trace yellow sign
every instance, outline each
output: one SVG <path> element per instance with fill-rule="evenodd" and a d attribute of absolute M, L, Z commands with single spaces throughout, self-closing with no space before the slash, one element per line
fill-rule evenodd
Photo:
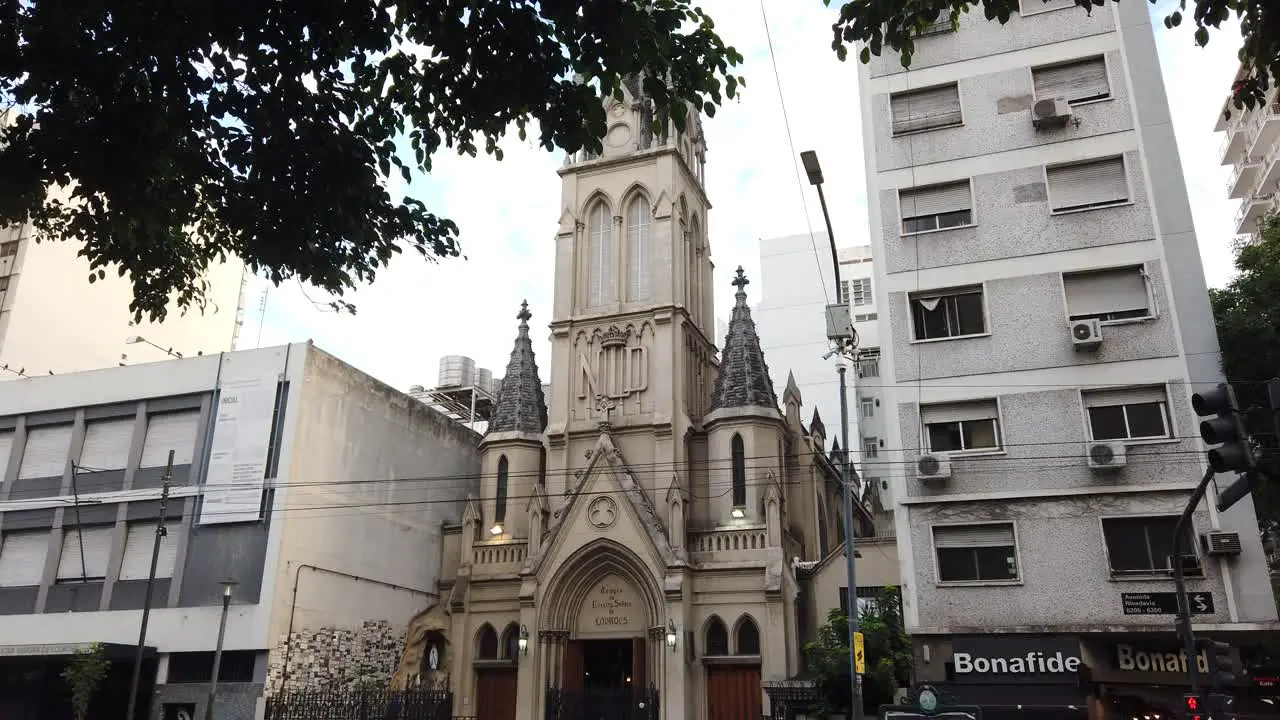
<path fill-rule="evenodd" d="M 854 632 L 854 644 L 855 666 L 856 673 L 860 675 L 865 674 L 865 663 L 864 640 L 863 632 Z"/>

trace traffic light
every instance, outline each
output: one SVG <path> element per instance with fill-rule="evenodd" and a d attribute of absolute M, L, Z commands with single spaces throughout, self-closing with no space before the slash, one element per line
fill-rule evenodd
<path fill-rule="evenodd" d="M 1227 643 L 1218 641 L 1206 640 L 1203 647 L 1207 658 L 1209 686 L 1217 692 L 1230 687 L 1235 683 L 1234 667 L 1231 656 L 1231 646 Z"/>
<path fill-rule="evenodd" d="M 1219 446 L 1208 450 L 1208 462 L 1214 473 L 1238 472 L 1243 475 L 1219 494 L 1218 509 L 1223 512 L 1250 492 L 1250 473 L 1255 464 L 1242 414 L 1237 407 L 1234 393 L 1230 386 L 1224 383 L 1209 391 L 1192 394 L 1192 406 L 1197 415 L 1203 417 L 1214 416 L 1201 421 L 1199 428 L 1201 436 L 1206 444 Z"/>
<path fill-rule="evenodd" d="M 1195 694 L 1186 694 L 1184 697 L 1184 707 L 1186 714 L 1188 720 L 1203 720 L 1203 714 L 1201 698 Z"/>

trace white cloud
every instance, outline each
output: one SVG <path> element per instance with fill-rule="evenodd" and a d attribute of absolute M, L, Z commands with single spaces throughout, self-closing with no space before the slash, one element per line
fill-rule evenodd
<path fill-rule="evenodd" d="M 465 259 L 428 264 L 409 254 L 396 259 L 374 284 L 352 297 L 360 314 L 348 318 L 316 309 L 296 283 L 271 291 L 261 341 L 264 345 L 310 338 L 326 350 L 393 385 L 434 384 L 440 356 L 463 353 L 502 376 L 515 332 L 519 300 L 527 297 L 535 316 L 533 337 L 544 379 L 550 362 L 546 323 L 550 321 L 553 251 L 561 182 L 555 172 L 562 159 L 512 135 L 503 143 L 505 161 L 438 155 L 432 176 L 411 185 L 408 191 L 460 225 Z M 824 229 L 815 191 L 797 176 L 798 151 L 814 149 L 822 159 L 834 230 L 840 246 L 869 242 L 855 59 L 841 64 L 830 49 L 830 27 L 835 10 L 816 3 L 765 1 L 795 152 L 789 144 L 759 5 L 741 0 L 704 0 L 703 7 L 716 19 L 719 33 L 744 54 L 747 85 L 741 99 L 730 101 L 705 123 L 708 140 L 708 191 L 714 206 L 710 226 L 718 314 L 725 317 L 732 301 L 731 274 L 741 264 L 752 279 L 759 277 L 757 239 Z M 1229 245 L 1236 202 L 1224 198 L 1229 169 L 1218 166 L 1219 137 L 1210 130 L 1235 68 L 1233 29 L 1215 32 L 1208 50 L 1193 47 L 1190 27 L 1167 31 L 1158 23 L 1172 0 L 1164 0 L 1152 10 L 1177 137 L 1210 284 L 1220 284 L 1230 271 Z M 243 344 L 252 347 L 258 339 L 258 286 L 248 296 Z M 758 297 L 759 285 L 747 289 Z"/>

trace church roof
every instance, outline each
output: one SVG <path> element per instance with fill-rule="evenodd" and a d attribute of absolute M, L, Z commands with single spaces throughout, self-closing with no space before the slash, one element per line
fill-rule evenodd
<path fill-rule="evenodd" d="M 711 410 L 739 407 L 765 407 L 777 410 L 778 404 L 753 320 L 746 299 L 745 286 L 749 283 L 740 265 L 732 284 L 737 288 L 735 304 L 724 343 L 719 371 L 714 387 Z"/>
<path fill-rule="evenodd" d="M 486 433 L 501 432 L 511 432 L 542 433 L 547 424 L 547 412 L 543 389 L 529 335 L 528 320 L 532 317 L 525 300 L 517 317 L 520 321 L 517 335 Z"/>

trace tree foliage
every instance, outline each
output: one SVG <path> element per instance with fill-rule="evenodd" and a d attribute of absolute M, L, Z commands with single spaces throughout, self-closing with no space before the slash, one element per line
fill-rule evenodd
<path fill-rule="evenodd" d="M 645 72 L 644 89 L 654 102 L 656 122 L 684 123 L 685 102 L 710 115 L 724 98 L 733 98 L 741 79 L 730 72 L 742 56 L 719 38 L 709 17 L 687 0 L 635 0 L 475 2 L 471 0 L 350 0 L 342 3 L 289 0 L 234 6 L 216 2 L 0 0 L 0 100 L 21 112 L 0 135 L 0 227 L 31 221 L 42 238 L 79 241 L 96 281 L 112 270 L 132 279 L 135 315 L 161 319 L 171 298 L 184 308 L 202 302 L 205 269 L 232 253 L 276 283 L 295 276 L 336 296 L 369 280 L 406 246 L 428 259 L 460 255 L 459 228 L 416 199 L 391 197 L 387 182 L 431 171 L 432 156 L 443 148 L 475 157 L 481 150 L 501 158 L 498 140 L 514 123 L 522 139 L 535 128 L 543 148 L 599 149 L 607 121 L 598 94 L 618 94 L 622 77 Z"/>
<path fill-rule="evenodd" d="M 1242 244 L 1236 248 L 1235 266 L 1238 273 L 1223 289 L 1211 290 L 1211 299 L 1223 360 L 1224 374 L 1231 380 L 1241 408 L 1253 408 L 1248 417 L 1249 430 L 1258 443 L 1258 454 L 1265 477 L 1252 484 L 1256 511 L 1262 528 L 1269 531 L 1280 531 L 1280 443 L 1268 403 L 1265 381 L 1280 375 L 1280 215 L 1272 215 L 1263 221 L 1259 243 L 1250 245 Z"/>
<path fill-rule="evenodd" d="M 1019 11 L 1019 0 L 849 0 L 841 6 L 837 21 L 833 25 L 833 48 L 842 60 L 847 56 L 849 44 L 861 44 L 859 56 L 864 64 L 887 48 L 899 54 L 903 67 L 910 67 L 915 50 L 915 38 L 928 27 L 949 18 L 955 26 L 961 14 L 980 8 L 985 18 L 1004 24 Z M 1195 23 L 1194 42 L 1202 47 L 1209 43 L 1211 29 L 1217 30 L 1232 17 L 1239 18 L 1243 42 L 1238 57 L 1249 74 L 1231 87 L 1235 108 L 1253 107 L 1262 102 L 1268 88 L 1280 75 L 1280 17 L 1273 0 L 1191 0 L 1190 19 Z M 1164 18 L 1166 28 L 1179 27 L 1188 16 L 1188 0 L 1179 0 L 1179 7 Z M 1109 0 L 1074 0 L 1081 12 L 1090 13 L 1096 7 L 1104 7 Z M 822 0 L 829 6 L 832 0 Z"/>
<path fill-rule="evenodd" d="M 75 720 L 85 720 L 93 697 L 101 683 L 106 678 L 111 663 L 105 656 L 105 649 L 103 643 L 92 643 L 87 647 L 77 650 L 71 657 L 61 675 L 70 688 L 72 708 Z"/>
<path fill-rule="evenodd" d="M 890 586 L 882 589 L 871 604 L 859 614 L 859 630 L 863 633 L 866 669 L 862 685 L 864 712 L 873 712 L 879 705 L 892 703 L 895 691 L 909 683 L 912 665 L 911 644 L 904 628 L 901 609 L 901 598 L 898 588 Z M 816 640 L 806 645 L 805 650 L 809 670 L 820 693 L 821 706 L 816 709 L 818 715 L 843 714 L 848 717 L 852 689 L 850 675 L 849 621 L 847 615 L 837 607 L 829 612 L 826 623 L 819 628 Z"/>

